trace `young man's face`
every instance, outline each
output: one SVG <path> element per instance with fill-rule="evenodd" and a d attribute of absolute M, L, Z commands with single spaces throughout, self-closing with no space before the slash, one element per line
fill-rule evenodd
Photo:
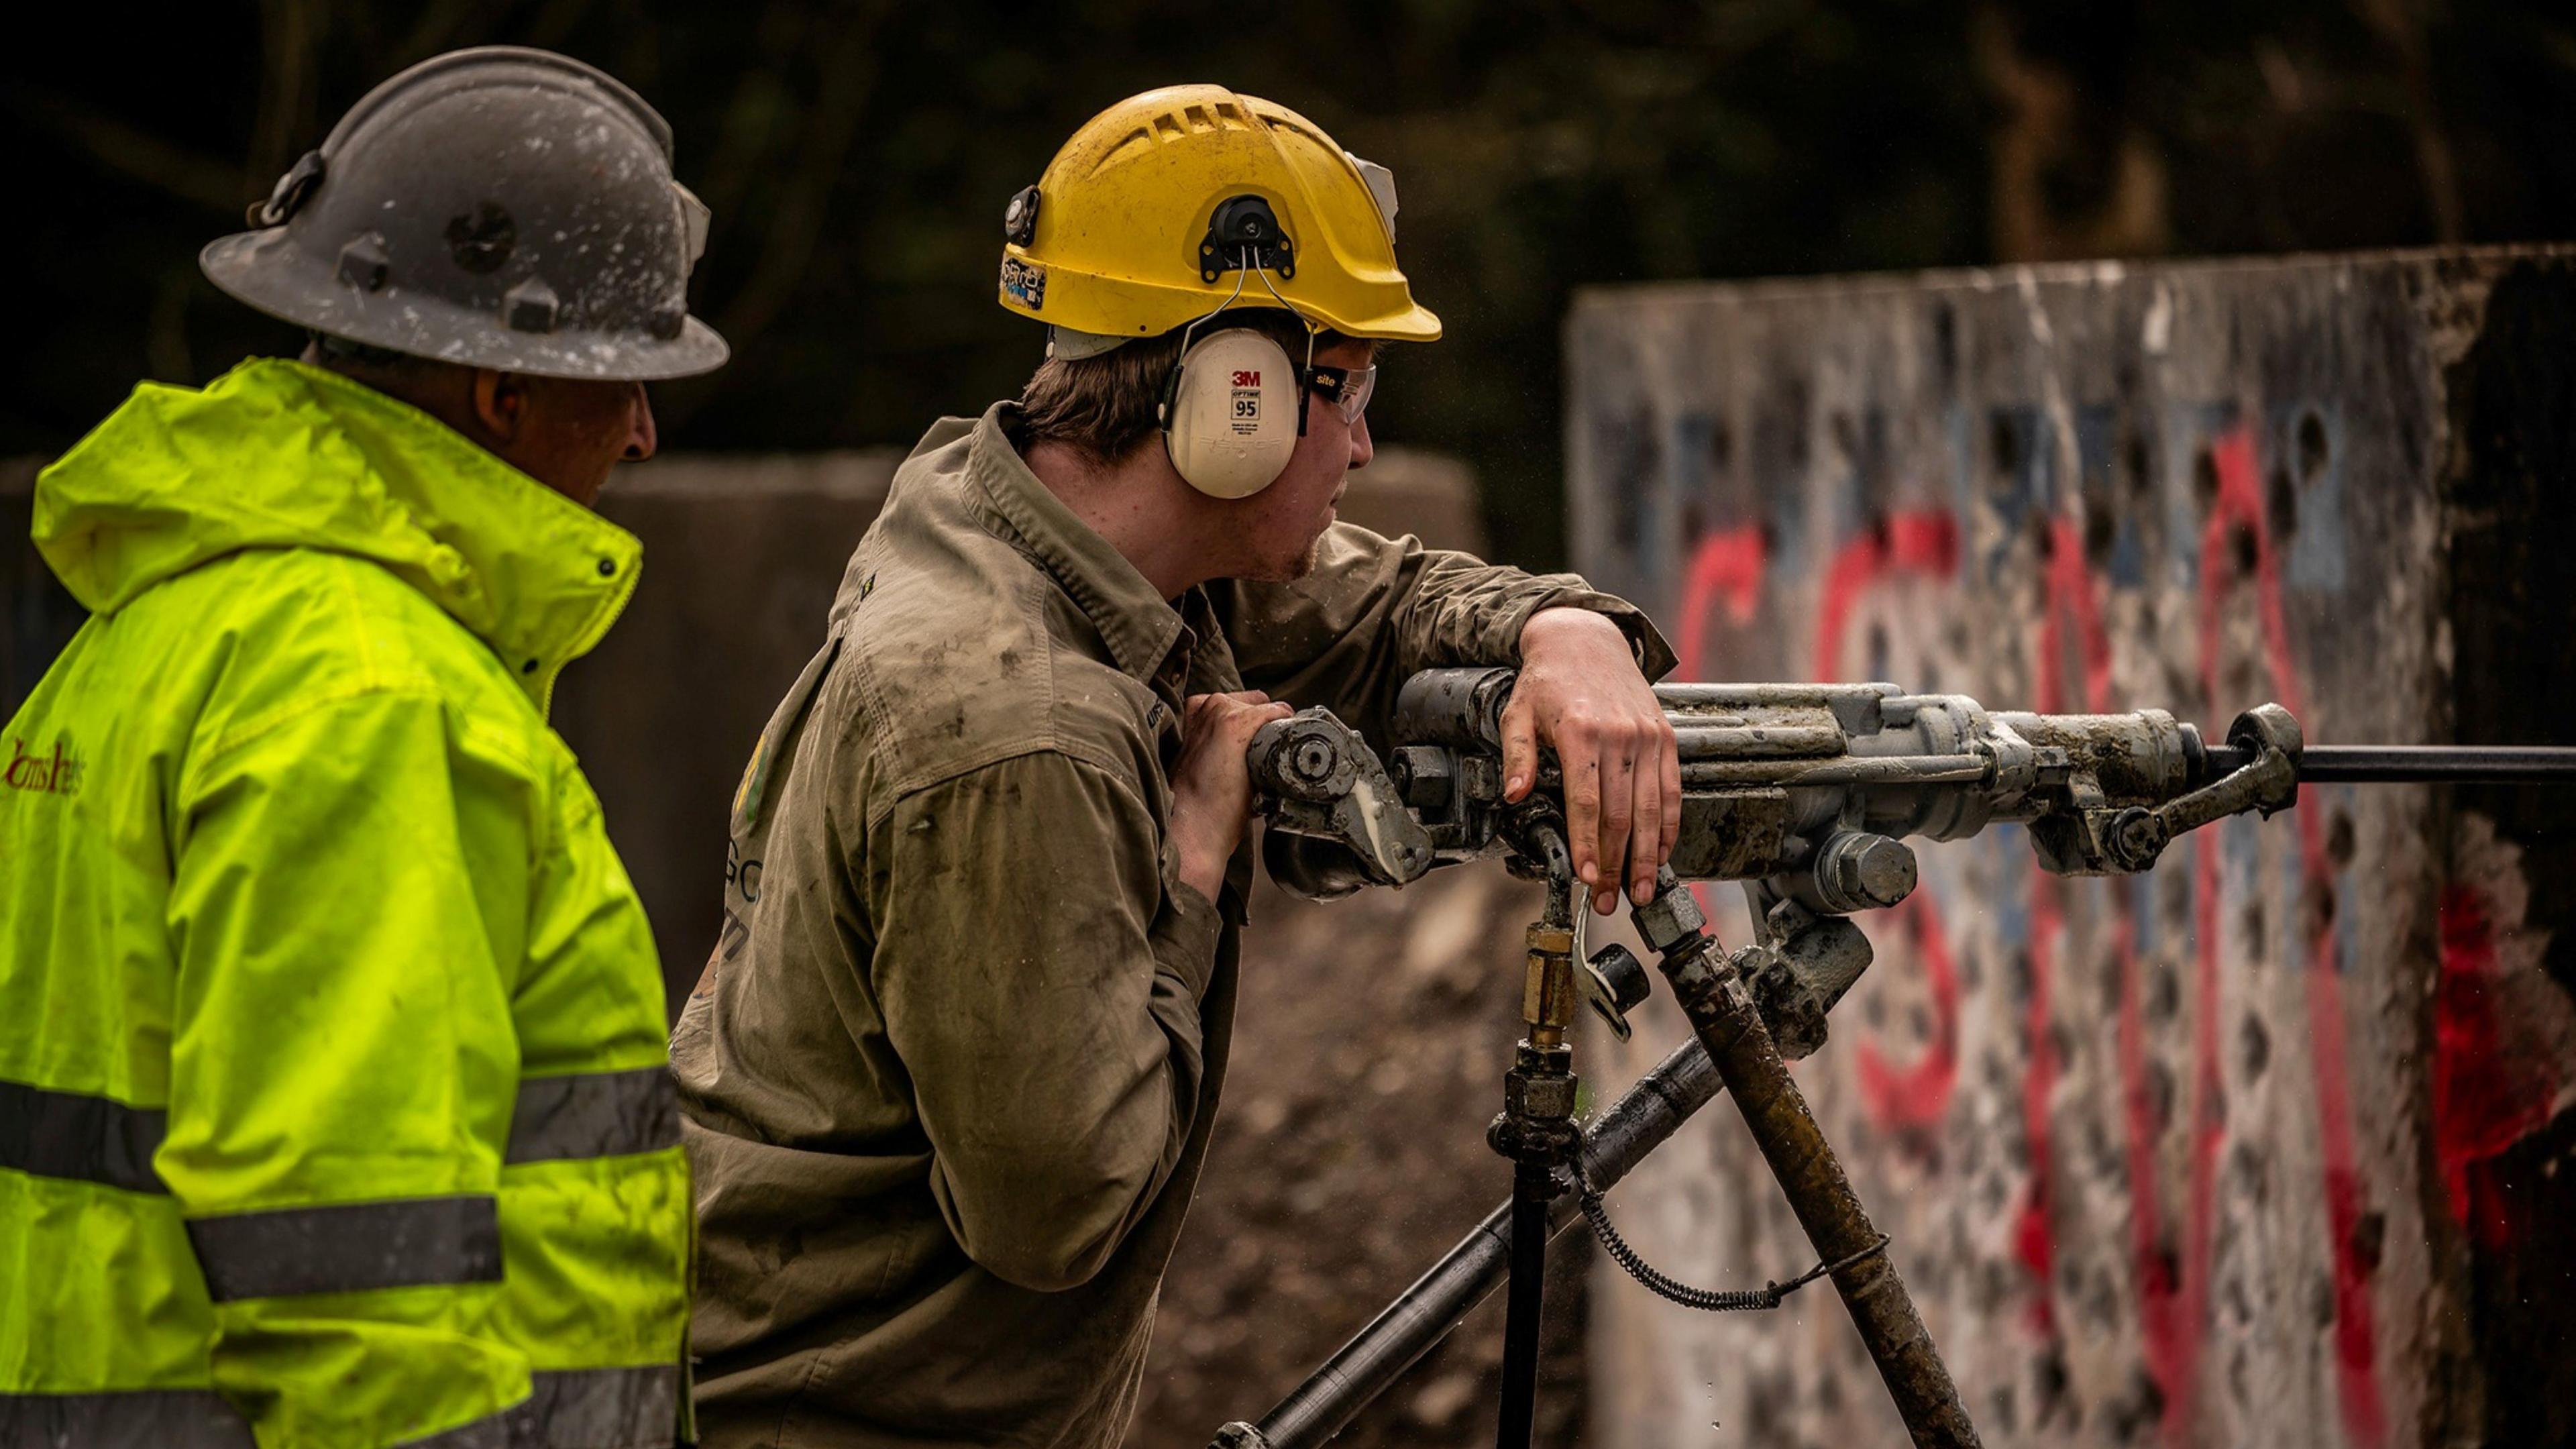
<path fill-rule="evenodd" d="M 1305 399 L 1306 429 L 1280 478 L 1248 500 L 1244 543 L 1249 557 L 1236 577 L 1281 583 L 1302 577 L 1314 567 L 1317 539 L 1332 522 L 1349 472 L 1366 466 L 1374 455 L 1366 415 L 1346 424 L 1336 404 L 1311 394 Z M 1367 341 L 1345 340 L 1316 352 L 1316 363 L 1357 372 L 1372 365 L 1373 347 Z"/>

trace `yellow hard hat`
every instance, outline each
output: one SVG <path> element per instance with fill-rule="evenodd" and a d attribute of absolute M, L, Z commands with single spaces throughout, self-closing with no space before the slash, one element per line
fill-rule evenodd
<path fill-rule="evenodd" d="M 1442 333 L 1438 317 L 1414 301 L 1393 253 L 1394 188 L 1386 169 L 1354 158 L 1308 119 L 1272 102 L 1208 84 L 1153 90 L 1116 103 L 1080 128 L 1056 155 L 1036 185 L 1016 195 L 1007 210 L 999 297 L 1005 308 L 1085 338 L 1087 351 L 1169 331 L 1228 305 L 1292 308 L 1313 325 L 1361 338 L 1429 341 Z"/>

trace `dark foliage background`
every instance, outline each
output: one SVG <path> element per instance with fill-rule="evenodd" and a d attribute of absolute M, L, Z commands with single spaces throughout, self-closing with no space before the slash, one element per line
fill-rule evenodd
<path fill-rule="evenodd" d="M 232 305 L 197 277 L 193 258 L 375 79 L 441 48 L 502 40 L 561 48 L 612 68 L 667 112 L 680 136 L 680 171 L 716 213 L 696 300 L 738 348 L 732 368 L 662 394 L 667 436 L 687 449 L 789 449 L 910 442 L 930 420 L 1014 390 L 1039 352 L 1035 330 L 992 304 L 1001 204 L 1088 114 L 1125 93 L 1171 80 L 1216 80 L 1289 102 L 1400 176 L 1405 265 L 1451 329 L 1444 343 L 1398 355 L 1374 414 L 1382 437 L 1461 453 L 1480 470 L 1498 553 L 1540 565 L 1560 558 L 1558 328 L 1571 288 L 1588 283 L 1956 265 L 2082 256 L 2212 253 L 2566 237 L 2576 223 L 2576 21 L 2563 7 L 2489 0 L 2292 0 L 2288 3 L 1935 4 L 1922 0 L 1509 3 L 1429 0 L 1220 9 L 1165 0 L 1076 0 L 1043 6 L 638 0 L 263 0 L 255 4 L 54 10 L 51 41 L 0 46 L 0 152 L 11 159 L 9 348 L 0 363 L 0 454 L 58 451 L 109 410 L 138 376 L 202 382 L 247 353 L 291 349 L 291 333 Z"/>

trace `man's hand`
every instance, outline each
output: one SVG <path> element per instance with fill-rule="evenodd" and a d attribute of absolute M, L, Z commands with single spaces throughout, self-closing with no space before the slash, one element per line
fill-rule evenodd
<path fill-rule="evenodd" d="M 1526 622 L 1520 637 L 1521 667 L 1502 721 L 1506 799 L 1517 802 L 1536 784 L 1539 744 L 1554 747 L 1562 770 L 1570 849 L 1578 879 L 1591 889 L 1596 913 L 1612 912 L 1623 875 L 1637 904 L 1652 899 L 1655 877 L 1678 838 L 1682 784 L 1675 737 L 1622 632 L 1604 616 L 1586 610 L 1559 608 L 1539 611 Z"/>
<path fill-rule="evenodd" d="M 1292 713 L 1287 704 L 1271 702 L 1263 691 L 1192 695 L 1185 703 L 1182 725 L 1183 747 L 1172 773 L 1173 800 L 1169 827 L 1182 880 L 1213 903 L 1219 894 L 1229 862 L 1248 824 L 1252 794 L 1247 758 L 1251 737 L 1262 725 Z"/>

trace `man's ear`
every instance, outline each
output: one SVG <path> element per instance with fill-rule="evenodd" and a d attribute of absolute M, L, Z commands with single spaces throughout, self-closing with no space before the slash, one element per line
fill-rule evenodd
<path fill-rule="evenodd" d="M 517 374 L 479 367 L 473 374 L 471 403 L 476 420 L 488 432 L 502 442 L 515 442 L 526 425 L 531 400 L 526 379 Z"/>

